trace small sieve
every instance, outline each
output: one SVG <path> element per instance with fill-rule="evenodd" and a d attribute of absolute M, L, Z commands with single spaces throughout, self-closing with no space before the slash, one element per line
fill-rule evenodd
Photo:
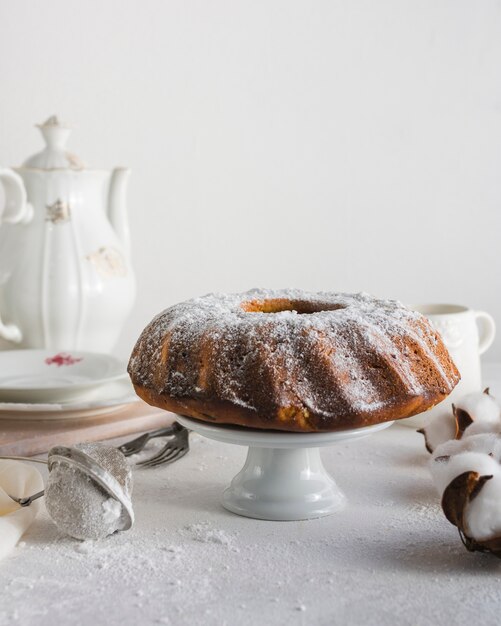
<path fill-rule="evenodd" d="M 134 522 L 134 514 L 131 499 L 131 473 L 123 471 L 123 463 L 118 463 L 117 459 L 124 460 L 127 466 L 124 455 L 114 447 L 97 444 L 85 444 L 79 447 L 54 446 L 48 453 L 48 468 L 50 473 L 57 464 L 77 469 L 103 490 L 105 494 L 117 501 L 122 505 L 121 513 L 118 524 L 120 530 L 129 530 Z"/>
<path fill-rule="evenodd" d="M 26 498 L 10 497 L 22 506 L 28 506 L 34 500 L 45 495 L 47 511 L 57 526 L 71 536 L 81 539 L 96 539 L 119 530 L 129 530 L 134 523 L 134 515 L 131 499 L 132 485 L 132 473 L 123 453 L 113 447 L 97 443 L 88 443 L 73 447 L 55 446 L 49 451 L 47 461 L 21 457 L 0 457 L 5 458 L 40 462 L 48 465 L 49 476 L 45 490 Z M 111 519 L 99 518 L 107 512 L 100 509 L 103 505 L 111 507 L 115 514 Z"/>

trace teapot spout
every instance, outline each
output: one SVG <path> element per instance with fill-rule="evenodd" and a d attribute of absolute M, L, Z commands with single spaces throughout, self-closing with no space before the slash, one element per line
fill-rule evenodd
<path fill-rule="evenodd" d="M 115 168 L 112 173 L 109 192 L 108 213 L 108 217 L 123 246 L 125 253 L 128 259 L 130 255 L 130 239 L 128 219 L 126 207 L 126 196 L 127 186 L 130 170 L 126 168 Z"/>

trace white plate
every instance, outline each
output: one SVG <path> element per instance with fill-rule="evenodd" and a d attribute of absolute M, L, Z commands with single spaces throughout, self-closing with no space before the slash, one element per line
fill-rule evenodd
<path fill-rule="evenodd" d="M 96 391 L 106 383 L 127 377 L 125 363 L 110 355 L 87 352 L 61 352 L 42 350 L 15 350 L 13 351 L 0 351 L 0 400 L 12 402 L 59 402 L 77 399 Z"/>
<path fill-rule="evenodd" d="M 126 406 L 140 401 L 128 379 L 110 383 L 100 387 L 92 399 L 66 402 L 62 403 L 18 403 L 0 402 L 0 420 L 28 420 L 32 421 L 39 420 L 67 420 L 90 417 L 96 417 L 117 411 Z"/>

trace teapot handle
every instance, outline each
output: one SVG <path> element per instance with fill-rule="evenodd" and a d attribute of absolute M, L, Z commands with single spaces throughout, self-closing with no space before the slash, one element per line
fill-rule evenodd
<path fill-rule="evenodd" d="M 17 173 L 10 169 L 0 168 L 0 181 L 3 185 L 5 192 L 5 204 L 2 216 L 2 222 L 10 224 L 27 224 L 33 219 L 33 206 L 27 201 L 26 190 L 22 179 Z"/>
<path fill-rule="evenodd" d="M 23 337 L 22 332 L 19 327 L 14 324 L 4 324 L 0 317 L 0 337 L 8 341 L 16 343 L 20 343 Z"/>
<path fill-rule="evenodd" d="M 0 181 L 3 185 L 5 193 L 5 205 L 1 217 L 1 221 L 10 224 L 27 224 L 33 219 L 33 206 L 27 201 L 26 190 L 21 177 L 16 173 L 10 169 L 0 168 Z M 22 340 L 22 333 L 19 327 L 14 324 L 4 324 L 0 316 L 0 337 L 6 340 L 18 343 Z"/>

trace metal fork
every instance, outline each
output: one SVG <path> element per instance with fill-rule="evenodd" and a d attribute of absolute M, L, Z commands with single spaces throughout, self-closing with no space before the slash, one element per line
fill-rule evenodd
<path fill-rule="evenodd" d="M 172 439 L 155 455 L 151 458 L 136 464 L 139 466 L 157 466 L 163 464 L 169 464 L 181 458 L 189 452 L 189 430 L 175 421 L 171 426 L 147 433 L 131 441 L 121 445 L 118 449 L 126 456 L 130 456 L 142 450 L 150 439 L 157 437 L 174 435 Z M 39 492 L 27 497 L 20 498 L 7 494 L 9 498 L 16 502 L 22 507 L 28 506 L 34 501 L 45 495 L 45 490 Z M 16 456 L 0 456 L 0 459 L 17 460 L 23 460 L 38 463 L 47 464 L 47 461 L 28 457 Z"/>
<path fill-rule="evenodd" d="M 181 429 L 184 428 L 175 421 L 172 425 L 158 429 L 154 431 L 146 433 L 134 439 L 119 446 L 118 448 L 126 457 L 131 456 L 140 452 L 152 438 L 173 435 Z"/>
<path fill-rule="evenodd" d="M 174 462 L 181 458 L 189 452 L 189 430 L 186 428 L 178 424 L 178 429 L 173 438 L 154 456 L 144 461 L 137 463 L 138 466 L 147 467 L 154 467 L 163 464 L 169 464 Z"/>

